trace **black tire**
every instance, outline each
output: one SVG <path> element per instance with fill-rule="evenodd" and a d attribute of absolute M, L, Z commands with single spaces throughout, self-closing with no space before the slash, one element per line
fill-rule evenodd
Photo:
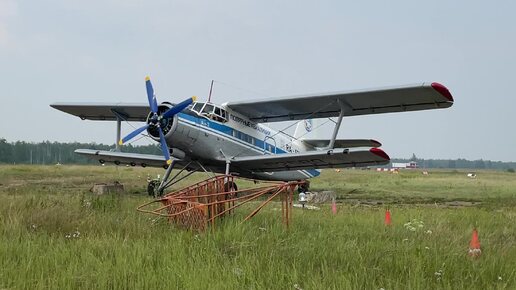
<path fill-rule="evenodd" d="M 148 184 L 147 191 L 149 196 L 157 197 L 162 196 L 163 192 L 158 192 L 159 184 L 160 186 L 160 181 L 156 180 L 151 180 Z"/>
<path fill-rule="evenodd" d="M 298 193 L 304 192 L 302 193 L 304 193 L 308 192 L 309 188 L 309 183 L 307 180 L 306 183 L 298 185 Z"/>
<path fill-rule="evenodd" d="M 228 182 L 224 184 L 224 188 L 226 192 L 231 191 L 238 191 L 238 187 L 237 187 L 236 183 L 235 183 L 231 181 Z"/>

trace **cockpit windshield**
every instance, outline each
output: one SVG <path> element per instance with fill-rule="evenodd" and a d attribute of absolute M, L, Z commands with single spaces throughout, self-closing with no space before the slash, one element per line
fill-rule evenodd
<path fill-rule="evenodd" d="M 227 115 L 226 111 L 222 108 L 216 105 L 209 103 L 195 103 L 190 107 L 193 112 L 194 112 L 201 116 L 220 122 L 227 122 Z"/>

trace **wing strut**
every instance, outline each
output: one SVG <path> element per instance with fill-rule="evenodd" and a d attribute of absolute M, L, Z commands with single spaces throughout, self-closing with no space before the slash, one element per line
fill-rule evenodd
<path fill-rule="evenodd" d="M 345 111 L 346 105 L 342 103 L 338 98 L 337 101 L 338 105 L 339 103 L 340 109 L 340 113 L 336 124 L 335 125 L 332 137 L 329 144 L 328 149 L 334 149 L 334 146 L 337 135 L 340 128 L 341 124 Z"/>
<path fill-rule="evenodd" d="M 114 109 L 111 109 L 112 113 L 116 116 L 116 135 L 115 150 L 116 152 L 120 152 L 121 150 L 121 144 L 120 146 L 119 141 L 121 138 L 121 122 L 122 120 L 126 120 L 122 114 L 118 112 Z"/>

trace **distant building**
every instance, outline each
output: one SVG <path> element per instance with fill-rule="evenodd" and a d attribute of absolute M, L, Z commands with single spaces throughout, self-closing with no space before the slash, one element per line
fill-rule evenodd
<path fill-rule="evenodd" d="M 414 169 L 418 168 L 417 162 L 413 161 L 406 163 L 392 163 L 392 168 L 401 169 Z"/>

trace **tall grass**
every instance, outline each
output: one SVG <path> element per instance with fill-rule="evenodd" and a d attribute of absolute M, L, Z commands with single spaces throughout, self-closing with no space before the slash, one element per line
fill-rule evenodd
<path fill-rule="evenodd" d="M 147 170 L 132 168 L 6 166 L 0 169 L 0 288 L 67 289 L 129 288 L 134 289 L 333 289 L 516 289 L 516 210 L 514 206 L 515 174 L 483 171 L 475 181 L 467 179 L 464 173 L 432 172 L 423 178 L 417 172 L 403 172 L 399 175 L 361 171 L 325 172 L 311 183 L 314 189 L 334 189 L 344 203 L 340 203 L 337 215 L 332 214 L 329 205 L 322 205 L 319 211 L 295 209 L 292 224 L 288 230 L 281 224 L 281 204 L 273 203 L 248 222 L 240 223 L 255 203 L 238 210 L 235 215 L 218 222 L 215 229 L 200 233 L 175 229 L 164 220 L 135 212 L 135 207 L 149 198 L 144 195 Z M 116 180 L 125 184 L 128 194 L 94 196 L 88 190 L 92 183 Z M 473 226 L 479 230 L 483 253 L 477 260 L 467 256 L 467 249 Z M 454 208 L 440 207 L 439 200 L 478 200 L 482 206 Z M 354 200 L 375 198 L 385 203 L 395 199 L 407 198 L 412 204 L 361 205 L 349 199 L 352 195 Z M 383 218 L 386 207 L 391 208 L 393 223 L 390 227 L 383 226 Z M 403 224 L 414 220 L 423 226 L 412 230 Z M 206 177 L 197 175 L 194 180 Z"/>

